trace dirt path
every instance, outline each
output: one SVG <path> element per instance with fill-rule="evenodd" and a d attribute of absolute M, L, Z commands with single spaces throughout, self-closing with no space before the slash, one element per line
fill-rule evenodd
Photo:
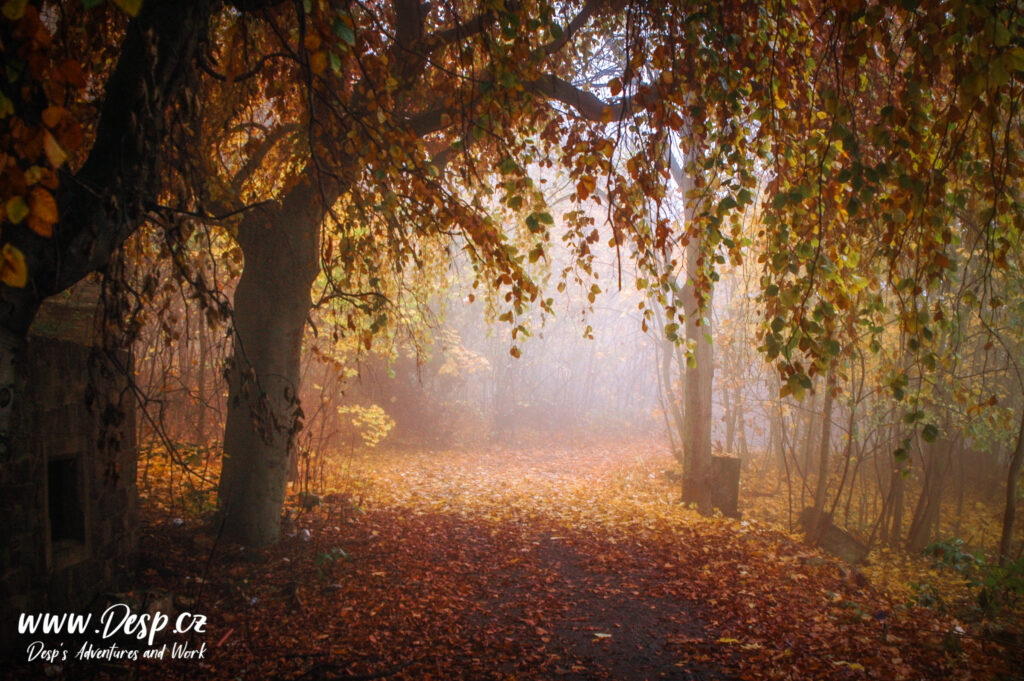
<path fill-rule="evenodd" d="M 415 663 L 403 672 L 403 678 L 421 678 L 429 670 L 447 669 L 444 678 L 528 679 L 561 678 L 571 681 L 610 679 L 625 681 L 711 679 L 728 678 L 712 663 L 695 659 L 679 644 L 718 638 L 699 618 L 697 606 L 679 598 L 653 562 L 656 557 L 639 546 L 625 546 L 554 531 L 531 523 L 482 525 L 462 519 L 431 515 L 405 517 L 385 512 L 371 515 L 367 522 L 396 528 L 399 542 L 415 540 L 421 550 L 394 560 L 382 555 L 364 567 L 372 572 L 393 571 L 396 579 L 406 585 L 421 585 L 383 595 L 377 622 L 393 635 L 393 649 L 414 651 Z M 402 613 L 409 598 L 417 602 L 448 601 L 423 610 L 428 614 L 412 632 L 401 628 Z"/>
<path fill-rule="evenodd" d="M 781 679 L 980 679 L 990 658 L 967 638 L 958 653 L 945 647 L 955 623 L 915 607 L 894 608 L 884 596 L 851 579 L 844 567 L 808 553 L 808 548 L 776 530 L 751 523 L 702 519 L 675 503 L 676 490 L 657 478 L 665 459 L 645 458 L 642 450 L 587 449 L 537 452 L 397 453 L 368 455 L 344 467 L 345 475 L 328 482 L 334 493 L 327 505 L 299 516 L 290 534 L 269 550 L 251 551 L 221 545 L 191 520 L 178 524 L 152 513 L 145 528 L 142 586 L 172 592 L 189 611 L 209 614 L 208 658 L 200 664 L 151 663 L 137 670 L 136 678 L 307 681 L 385 678 L 401 681 L 443 681 Z"/>
<path fill-rule="evenodd" d="M 699 617 L 699 606 L 686 598 L 666 576 L 657 548 L 611 536 L 595 518 L 611 509 L 600 495 L 612 477 L 621 477 L 624 461 L 618 457 L 567 450 L 546 450 L 537 452 L 493 453 L 460 458 L 413 455 L 400 459 L 394 469 L 373 461 L 377 489 L 388 489 L 387 481 L 401 482 L 405 489 L 377 502 L 384 516 L 380 523 L 402 529 L 411 543 L 428 548 L 426 553 L 406 557 L 418 563 L 423 572 L 405 578 L 437 584 L 428 576 L 433 565 L 458 574 L 465 565 L 464 583 L 473 587 L 466 597 L 462 619 L 467 639 L 511 652 L 499 665 L 481 649 L 457 656 L 475 672 L 467 678 L 563 678 L 568 680 L 613 679 L 628 681 L 729 678 L 714 663 L 693 656 L 695 642 L 712 642 L 719 637 Z M 446 651 L 442 640 L 437 647 L 423 652 L 443 665 L 458 646 Z M 634 476 L 648 485 L 652 471 L 640 464 Z M 571 511 L 585 515 L 587 522 L 574 523 Z M 395 510 L 394 503 L 409 505 Z"/>

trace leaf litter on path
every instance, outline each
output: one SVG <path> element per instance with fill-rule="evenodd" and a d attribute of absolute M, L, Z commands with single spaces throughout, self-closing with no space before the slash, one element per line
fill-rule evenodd
<path fill-rule="evenodd" d="M 292 534 L 268 550 L 252 551 L 196 539 L 195 523 L 177 527 L 149 514 L 144 533 L 144 585 L 197 600 L 191 609 L 209 615 L 208 656 L 202 663 L 145 662 L 138 678 L 281 679 L 517 680 L 540 679 L 644 681 L 650 679 L 978 679 L 997 674 L 1000 650 L 967 637 L 950 642 L 955 622 L 932 611 L 887 601 L 884 594 L 852 579 L 842 564 L 820 556 L 788 534 L 751 522 L 702 518 L 679 504 L 655 474 L 661 462 L 640 445 L 572 450 L 457 452 L 374 452 L 351 462 L 346 478 L 333 481 L 340 503 L 300 515 Z"/>

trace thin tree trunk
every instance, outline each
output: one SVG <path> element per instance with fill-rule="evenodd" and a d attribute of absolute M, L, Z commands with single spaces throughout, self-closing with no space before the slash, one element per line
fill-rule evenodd
<path fill-rule="evenodd" d="M 207 413 L 209 409 L 209 397 L 207 391 L 208 379 L 207 375 L 209 359 L 209 349 L 208 326 L 205 319 L 201 318 L 198 324 L 199 363 L 197 372 L 198 380 L 197 394 L 198 400 L 198 411 L 196 425 L 196 436 L 201 446 L 205 447 L 207 443 Z"/>
<path fill-rule="evenodd" d="M 940 514 L 943 483 L 950 459 L 953 442 L 943 438 L 924 447 L 922 453 L 925 470 L 925 477 L 923 486 L 907 536 L 907 551 L 913 554 L 921 552 L 931 540 L 938 525 Z"/>
<path fill-rule="evenodd" d="M 892 485 L 893 502 L 890 528 L 887 534 L 888 543 L 893 546 L 898 546 L 902 540 L 905 497 L 905 481 L 904 472 L 906 468 L 906 461 L 901 461 L 893 471 L 891 475 Z"/>
<path fill-rule="evenodd" d="M 829 369 L 825 385 L 825 394 L 823 400 L 821 437 L 819 449 L 817 483 L 814 498 L 814 508 L 819 511 L 823 510 L 825 506 L 829 474 L 829 459 L 831 444 L 831 433 L 832 421 L 831 414 L 834 401 L 834 392 L 836 381 L 836 369 L 833 364 Z"/>
<path fill-rule="evenodd" d="M 1024 412 L 1022 412 L 1021 422 L 1016 445 L 1011 461 L 1007 476 L 1006 491 L 1006 498 L 1002 529 L 999 547 L 999 565 L 1004 567 L 1010 558 L 1011 545 L 1016 513 L 1016 502 L 1017 484 L 1024 459 Z"/>

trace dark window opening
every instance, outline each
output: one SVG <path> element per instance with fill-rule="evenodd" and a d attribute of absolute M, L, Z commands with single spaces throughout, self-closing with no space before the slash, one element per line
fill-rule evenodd
<path fill-rule="evenodd" d="M 50 533 L 51 542 L 68 541 L 84 541 L 84 515 L 80 497 L 79 470 L 79 461 L 74 458 L 62 458 L 48 461 L 48 494 Z"/>

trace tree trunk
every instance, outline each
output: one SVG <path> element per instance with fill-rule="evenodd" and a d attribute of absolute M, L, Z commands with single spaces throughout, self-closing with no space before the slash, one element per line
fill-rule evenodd
<path fill-rule="evenodd" d="M 907 536 L 907 551 L 913 554 L 920 553 L 933 538 L 939 523 L 944 479 L 949 465 L 953 442 L 941 437 L 936 442 L 927 444 L 922 451 L 923 466 L 925 469 L 923 486 Z"/>
<path fill-rule="evenodd" d="M 726 396 L 725 413 L 723 419 L 725 423 L 725 453 L 729 455 L 735 455 L 734 450 L 736 431 L 737 412 L 738 408 L 730 391 L 724 391 Z"/>
<path fill-rule="evenodd" d="M 887 543 L 892 546 L 898 546 L 902 540 L 903 530 L 903 522 L 905 499 L 905 481 L 904 472 L 906 468 L 906 462 L 901 460 L 891 472 L 891 480 L 893 500 L 890 529 L 887 533 Z"/>
<path fill-rule="evenodd" d="M 103 97 L 100 115 L 96 122 L 93 143 L 84 162 L 73 177 L 63 177 L 56 192 L 59 218 L 51 238 L 42 237 L 23 225 L 4 225 L 3 242 L 12 244 L 25 255 L 30 281 L 26 287 L 3 287 L 4 305 L 0 306 L 0 456 L 6 455 L 11 425 L 10 411 L 15 399 L 13 377 L 27 333 L 42 300 L 69 287 L 107 263 L 113 251 L 142 223 L 147 203 L 160 193 L 162 149 L 168 144 L 170 130 L 166 109 L 184 98 L 195 55 L 206 34 L 210 13 L 217 9 L 217 3 L 192 0 L 147 0 L 126 30 L 115 65 L 102 89 Z M 13 55 L 19 50 L 21 37 L 5 47 Z M 16 108 L 23 104 L 22 98 L 14 98 Z"/>
<path fill-rule="evenodd" d="M 201 314 L 198 326 L 198 342 L 199 348 L 198 371 L 198 384 L 197 388 L 198 410 L 196 424 L 196 439 L 202 447 L 207 447 L 207 414 L 209 407 L 209 397 L 207 391 L 208 378 L 207 373 L 209 361 L 209 341 L 208 337 L 209 329 L 205 317 Z"/>
<path fill-rule="evenodd" d="M 318 272 L 318 233 L 323 214 L 317 191 L 306 178 L 269 212 L 258 209 L 247 215 L 239 230 L 239 242 L 245 255 L 245 266 L 234 297 L 234 357 L 229 373 L 229 396 L 224 438 L 225 454 L 219 488 L 219 505 L 225 536 L 248 546 L 270 545 L 279 537 L 281 511 L 286 490 L 288 459 L 295 435 L 302 426 L 298 397 L 303 330 L 310 308 L 310 288 Z"/>
<path fill-rule="evenodd" d="M 710 326 L 698 324 L 701 312 L 698 305 L 694 284 L 697 278 L 700 250 L 700 240 L 692 238 L 686 249 L 689 280 L 684 289 L 683 301 L 686 318 L 686 337 L 693 347 L 695 364 L 686 369 L 684 406 L 685 432 L 683 439 L 685 460 L 682 492 L 683 502 L 696 503 L 699 513 L 710 515 L 712 511 L 712 495 L 711 436 L 712 414 L 713 352 L 709 338 Z M 710 291 L 705 308 L 710 316 Z"/>
<path fill-rule="evenodd" d="M 823 400 L 821 439 L 819 445 L 819 455 L 817 481 L 814 499 L 814 508 L 819 511 L 824 510 L 829 473 L 829 458 L 831 443 L 831 434 L 832 420 L 831 415 L 834 399 L 833 394 L 836 382 L 836 370 L 833 364 L 829 369 L 825 385 L 825 392 Z"/>
<path fill-rule="evenodd" d="M 1022 413 L 1021 422 L 1016 445 L 1011 461 L 1007 477 L 1006 499 L 1002 530 L 999 547 L 999 565 L 1004 567 L 1010 558 L 1011 544 L 1016 512 L 1016 502 L 1017 484 L 1024 459 L 1024 413 Z"/>

